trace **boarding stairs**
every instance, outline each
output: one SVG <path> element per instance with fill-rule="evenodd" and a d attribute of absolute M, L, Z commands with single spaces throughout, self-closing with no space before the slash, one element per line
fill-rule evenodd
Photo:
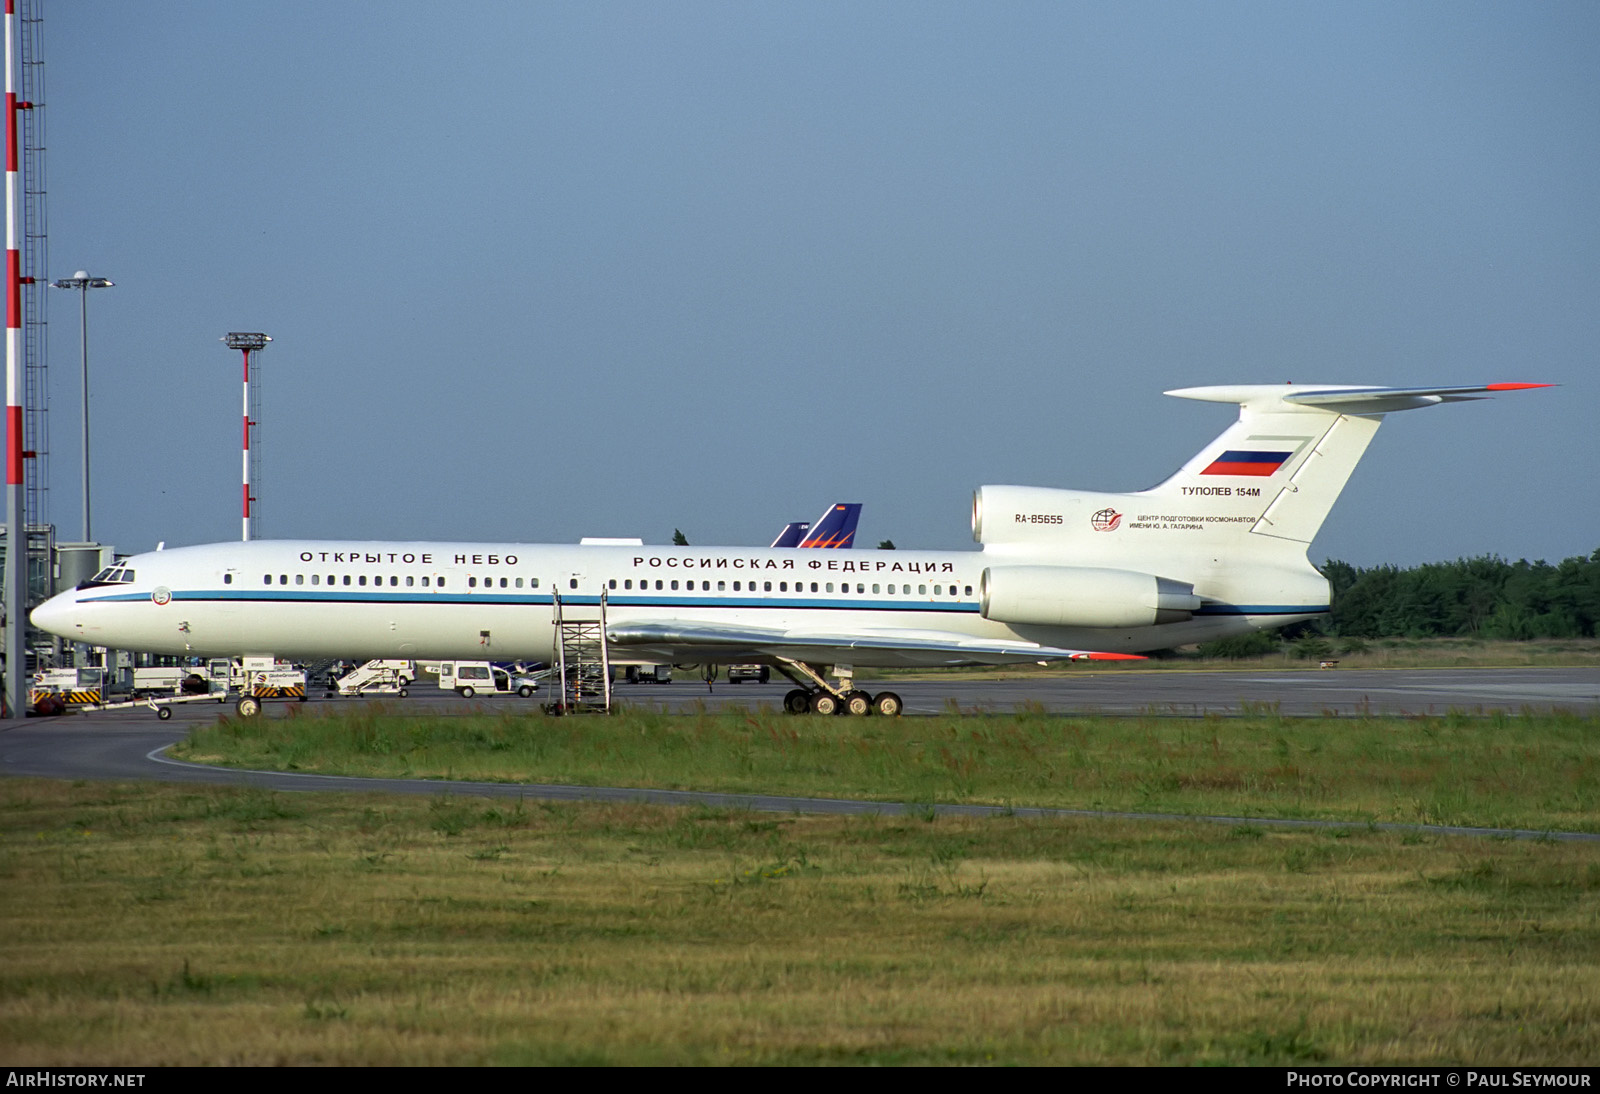
<path fill-rule="evenodd" d="M 343 695 L 360 695 L 365 693 L 404 694 L 405 687 L 410 681 L 411 662 L 391 660 L 371 660 L 341 677 L 336 681 L 336 690 Z"/>
<path fill-rule="evenodd" d="M 558 677 L 562 691 L 559 700 L 546 709 L 558 714 L 593 713 L 610 713 L 611 689 L 609 653 L 606 638 L 606 594 L 603 590 L 599 600 L 597 618 L 570 617 L 559 593 L 554 595 L 554 622 Z"/>

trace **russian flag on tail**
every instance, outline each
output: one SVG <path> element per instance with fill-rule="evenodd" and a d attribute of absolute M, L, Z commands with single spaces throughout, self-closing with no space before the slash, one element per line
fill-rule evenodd
<path fill-rule="evenodd" d="M 1229 450 L 1222 453 L 1200 473 L 1204 475 L 1248 476 L 1263 477 L 1272 475 L 1288 460 L 1293 452 L 1280 451 Z"/>

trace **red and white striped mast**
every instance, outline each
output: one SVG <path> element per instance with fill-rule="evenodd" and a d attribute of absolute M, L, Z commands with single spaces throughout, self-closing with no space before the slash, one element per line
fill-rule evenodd
<path fill-rule="evenodd" d="M 252 495 L 252 462 L 251 433 L 256 423 L 252 418 L 252 356 L 273 339 L 262 332 L 230 332 L 222 339 L 229 348 L 241 350 L 243 358 L 243 397 L 242 508 L 242 541 L 251 540 L 252 504 L 256 499 Z"/>
<path fill-rule="evenodd" d="M 24 392 L 22 332 L 22 278 L 19 233 L 19 206 L 18 111 L 32 106 L 17 99 L 17 23 L 16 0 L 5 0 L 5 91 L 6 253 L 7 519 L 7 546 L 4 571 L 6 661 L 4 675 L 4 689 L 9 717 L 22 717 L 26 707 L 26 600 L 28 577 L 28 544 L 24 460 Z"/>

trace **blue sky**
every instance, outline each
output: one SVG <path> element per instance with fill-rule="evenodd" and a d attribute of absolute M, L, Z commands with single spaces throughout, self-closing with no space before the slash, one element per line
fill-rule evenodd
<path fill-rule="evenodd" d="M 1430 384 L 1533 380 L 1563 387 L 1396 416 L 1383 428 L 1310 555 L 1402 564 L 1486 553 L 1553 560 L 1600 547 L 1594 358 L 1600 326 L 1600 8 L 1586 3 L 410 3 L 47 3 L 45 9 L 51 276 L 87 269 L 118 284 L 90 297 L 95 532 L 125 551 L 238 537 L 238 359 L 217 341 L 228 330 L 264 330 L 261 536 L 571 541 L 590 534 L 752 545 L 837 500 L 865 502 L 859 541 L 936 548 L 970 546 L 969 492 L 984 482 L 1137 490 L 1162 479 L 1228 424 L 1229 409 L 1164 398 L 1167 387 L 1244 382 Z M 69 540 L 78 534 L 77 300 L 51 292 L 51 516 Z"/>

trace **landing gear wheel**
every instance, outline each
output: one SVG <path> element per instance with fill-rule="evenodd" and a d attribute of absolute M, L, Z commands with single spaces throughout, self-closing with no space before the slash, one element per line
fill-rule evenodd
<path fill-rule="evenodd" d="M 867 692 L 860 690 L 853 690 L 846 693 L 843 706 L 844 712 L 852 716 L 864 716 L 870 713 L 873 707 L 872 698 Z"/>
<path fill-rule="evenodd" d="M 783 702 L 784 708 L 788 713 L 795 714 L 805 713 L 809 709 L 810 697 L 809 693 L 804 689 L 794 688 L 786 694 Z"/>
<path fill-rule="evenodd" d="M 166 706 L 157 707 L 157 715 L 158 719 L 163 721 L 170 720 L 172 716 L 172 711 L 170 707 Z"/>
<path fill-rule="evenodd" d="M 832 715 L 838 713 L 840 709 L 839 700 L 829 692 L 823 691 L 810 695 L 809 708 L 812 713 L 820 715 Z"/>
<path fill-rule="evenodd" d="M 236 703 L 236 713 L 242 718 L 254 718 L 259 716 L 261 712 L 261 701 L 253 696 L 243 696 Z"/>
<path fill-rule="evenodd" d="M 881 692 L 872 701 L 874 713 L 883 716 L 893 717 L 901 715 L 903 711 L 903 703 L 900 697 L 892 692 Z"/>

